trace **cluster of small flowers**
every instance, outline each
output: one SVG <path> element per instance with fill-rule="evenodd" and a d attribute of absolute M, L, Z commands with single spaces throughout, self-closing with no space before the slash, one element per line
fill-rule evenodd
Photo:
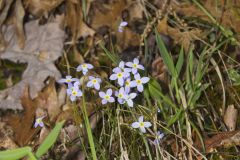
<path fill-rule="evenodd" d="M 138 74 L 138 70 L 144 70 L 144 68 L 139 62 L 138 58 L 134 58 L 133 62 L 127 62 L 121 61 L 117 67 L 113 69 L 113 73 L 110 77 L 109 79 L 112 80 L 117 80 L 117 84 L 120 86 L 119 90 L 115 92 L 115 97 L 116 95 L 119 104 L 122 104 L 127 103 L 129 107 L 133 107 L 133 100 L 137 95 L 137 93 L 130 93 L 131 89 L 136 87 L 139 92 L 143 92 L 144 86 L 143 88 L 143 84 L 145 84 L 151 79 L 148 77 L 141 77 L 139 73 Z M 131 80 L 131 77 L 134 77 L 134 80 Z M 99 95 L 102 96 L 102 93 Z"/>

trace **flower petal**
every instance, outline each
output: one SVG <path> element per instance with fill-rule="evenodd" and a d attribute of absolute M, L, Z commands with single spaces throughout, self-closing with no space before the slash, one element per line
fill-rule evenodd
<path fill-rule="evenodd" d="M 135 74 L 134 77 L 136 79 L 140 79 L 140 77 L 141 79 L 140 74 Z"/>
<path fill-rule="evenodd" d="M 140 127 L 140 123 L 138 122 L 134 122 L 134 124 L 133 122 L 131 126 L 134 128 L 139 128 Z"/>
<path fill-rule="evenodd" d="M 137 95 L 136 93 L 132 93 L 128 96 L 130 96 L 130 99 L 134 99 Z"/>
<path fill-rule="evenodd" d="M 66 79 L 61 79 L 56 82 L 60 83 L 66 83 Z"/>
<path fill-rule="evenodd" d="M 80 89 L 77 93 L 77 96 L 80 97 L 82 96 L 82 91 Z"/>
<path fill-rule="evenodd" d="M 124 82 L 123 78 L 118 78 L 118 84 L 121 86 L 123 86 Z"/>
<path fill-rule="evenodd" d="M 139 64 L 138 67 L 139 69 L 144 70 L 144 69 L 143 65 Z"/>
<path fill-rule="evenodd" d="M 87 83 L 87 87 L 92 87 L 93 85 L 92 81 L 90 81 Z"/>
<path fill-rule="evenodd" d="M 112 97 L 110 97 L 108 101 L 112 103 L 113 102 L 115 102 L 115 99 Z"/>
<path fill-rule="evenodd" d="M 100 88 L 100 87 L 99 83 L 95 83 L 97 84 L 94 84 L 94 88 L 97 90 L 101 89 Z"/>
<path fill-rule="evenodd" d="M 116 80 L 117 78 L 117 74 L 112 74 L 109 79 L 112 80 Z"/>
<path fill-rule="evenodd" d="M 133 59 L 134 64 L 139 64 L 139 59 L 138 58 L 134 58 L 134 61 Z"/>
<path fill-rule="evenodd" d="M 103 105 L 107 103 L 107 100 L 106 99 L 102 99 L 102 103 Z"/>
<path fill-rule="evenodd" d="M 70 99 L 72 102 L 76 100 L 76 96 L 71 95 L 70 98 Z"/>
<path fill-rule="evenodd" d="M 137 85 L 137 89 L 139 92 L 143 92 L 143 85 L 141 84 L 139 85 Z"/>
<path fill-rule="evenodd" d="M 142 133 L 146 133 L 146 129 L 143 127 L 139 127 L 139 128 Z"/>
<path fill-rule="evenodd" d="M 78 72 L 82 70 L 82 66 L 80 65 L 79 65 L 76 70 Z"/>
<path fill-rule="evenodd" d="M 93 67 L 93 65 L 91 64 L 86 64 L 88 69 L 92 69 Z"/>
<path fill-rule="evenodd" d="M 107 90 L 106 94 L 110 96 L 112 95 L 112 89 L 111 88 Z"/>
<path fill-rule="evenodd" d="M 90 80 L 92 80 L 96 77 L 90 76 L 88 76 L 89 81 Z"/>
<path fill-rule="evenodd" d="M 37 122 L 34 123 L 34 128 L 38 128 L 36 127 L 40 124 Z"/>
<path fill-rule="evenodd" d="M 129 107 L 133 107 L 133 101 L 130 99 L 128 99 L 126 100 Z"/>
<path fill-rule="evenodd" d="M 143 116 L 140 116 L 138 120 L 139 122 L 143 122 Z"/>
<path fill-rule="evenodd" d="M 126 26 L 127 26 L 128 22 L 124 21 L 122 21 L 119 26 L 123 27 Z"/>
<path fill-rule="evenodd" d="M 103 98 L 104 98 L 104 97 L 106 94 L 104 92 L 100 91 L 99 94 L 100 97 Z"/>
<path fill-rule="evenodd" d="M 119 64 L 120 69 L 121 68 L 124 68 L 125 62 L 123 61 L 122 60 Z"/>
<path fill-rule="evenodd" d="M 40 122 L 39 125 L 40 127 L 44 127 L 44 123 L 42 122 Z"/>
<path fill-rule="evenodd" d="M 128 62 L 127 61 L 126 66 L 131 67 L 133 66 L 133 63 L 132 62 Z"/>
<path fill-rule="evenodd" d="M 138 70 L 136 69 L 138 68 L 132 68 L 132 73 L 135 74 L 136 74 Z"/>
<path fill-rule="evenodd" d="M 153 125 L 149 122 L 144 122 L 144 127 L 146 127 L 147 128 L 152 126 Z"/>
<path fill-rule="evenodd" d="M 137 85 L 136 81 L 131 81 L 130 84 L 131 89 L 132 88 L 137 86 Z"/>
<path fill-rule="evenodd" d="M 148 82 L 150 79 L 149 77 L 142 77 L 141 80 L 143 84 L 144 82 L 144 84 Z"/>

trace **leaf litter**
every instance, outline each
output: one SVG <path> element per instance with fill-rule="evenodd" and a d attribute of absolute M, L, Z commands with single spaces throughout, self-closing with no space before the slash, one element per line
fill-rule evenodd
<path fill-rule="evenodd" d="M 63 119 L 67 119 L 68 123 L 64 128 L 60 138 L 61 143 L 68 144 L 64 142 L 75 143 L 70 147 L 63 149 L 66 159 L 80 157 L 84 159 L 86 156 L 79 148 L 80 141 L 78 140 L 80 127 L 82 120 L 76 123 L 76 119 L 72 116 L 74 112 L 66 94 L 64 86 L 56 86 L 55 80 L 61 78 L 61 73 L 65 75 L 72 70 L 59 71 L 55 64 L 61 59 L 60 63 L 67 62 L 72 51 L 74 54 L 74 60 L 78 62 L 90 61 L 97 66 L 110 66 L 112 65 L 98 48 L 98 44 L 102 43 L 109 48 L 111 52 L 119 53 L 120 57 L 127 59 L 138 55 L 143 56 L 140 52 L 144 50 L 142 42 L 146 39 L 150 47 L 144 61 L 148 64 L 151 75 L 163 85 L 168 85 L 169 81 L 166 67 L 156 48 L 156 41 L 151 38 L 155 27 L 172 53 L 176 62 L 174 46 L 183 46 L 184 50 L 188 51 L 192 45 L 199 41 L 205 41 L 209 33 L 208 28 L 212 27 L 212 31 L 215 31 L 217 25 L 201 10 L 193 2 L 171 1 L 167 2 L 162 0 L 145 2 L 146 1 L 116 0 L 111 1 L 105 0 L 93 1 L 88 1 L 84 6 L 80 1 L 72 0 L 46 0 L 42 1 L 38 0 L 2 0 L 0 3 L 0 59 L 12 61 L 16 63 L 26 63 L 27 67 L 24 71 L 21 77 L 21 81 L 9 88 L 0 91 L 0 110 L 7 114 L 9 110 L 22 110 L 17 113 L 10 112 L 10 115 L 6 114 L 0 121 L 0 135 L 4 135 L 0 140 L 0 147 L 6 149 L 14 148 L 32 143 L 36 146 L 39 145 L 48 134 L 55 122 Z M 219 132 L 212 136 L 205 136 L 203 141 L 206 149 L 206 153 L 213 153 L 214 150 L 221 147 L 228 148 L 232 146 L 239 145 L 239 134 L 237 117 L 238 113 L 236 109 L 230 105 L 229 112 L 225 112 L 224 122 L 229 131 Z M 239 14 L 238 15 L 239 5 L 237 1 L 224 1 L 222 0 L 218 3 L 208 0 L 204 0 L 201 4 L 225 27 L 232 30 L 238 34 Z M 94 92 L 87 96 L 88 102 L 88 116 L 92 118 L 92 128 L 98 128 L 97 124 L 101 116 L 96 113 L 97 107 L 100 103 L 95 101 Z M 46 115 L 44 128 L 33 128 L 35 118 L 43 116 Z M 118 32 L 118 26 L 123 21 L 129 22 L 122 33 Z M 103 68 L 103 71 L 97 70 L 103 77 L 107 77 L 108 70 Z M 122 155 L 125 159 L 129 159 L 128 151 L 124 149 Z M 14 132 L 10 134 L 3 131 L 9 127 Z M 196 148 L 202 150 L 202 144 L 198 144 L 196 139 Z M 199 24 L 193 24 L 195 19 L 200 19 Z M 184 147 L 180 146 L 180 150 L 185 151 Z M 61 58 L 64 52 L 68 55 Z M 117 144 L 113 144 L 113 148 L 117 148 Z M 81 103 L 79 103 L 79 110 L 81 110 Z M 41 23 L 45 18 L 46 22 L 42 24 Z M 70 64 L 66 63 L 67 68 Z M 180 152 L 175 151 L 176 155 Z"/>

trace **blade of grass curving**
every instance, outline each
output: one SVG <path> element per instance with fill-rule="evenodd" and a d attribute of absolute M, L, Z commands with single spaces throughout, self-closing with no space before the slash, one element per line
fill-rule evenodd
<path fill-rule="evenodd" d="M 152 97 L 156 99 L 162 100 L 169 105 L 174 108 L 177 109 L 176 105 L 171 101 L 171 99 L 166 96 L 165 97 L 161 91 L 160 85 L 156 81 L 151 79 L 148 85 L 149 92 L 151 96 Z"/>
<path fill-rule="evenodd" d="M 181 71 L 183 65 L 184 59 L 184 51 L 182 46 L 181 49 L 178 60 L 176 65 L 177 77 L 178 77 Z"/>
<path fill-rule="evenodd" d="M 113 54 L 109 51 L 100 43 L 99 44 L 102 49 L 103 49 L 105 53 L 113 63 L 118 64 L 120 62 L 120 58 L 115 54 Z"/>
<path fill-rule="evenodd" d="M 35 155 L 36 155 L 37 158 L 39 158 L 49 150 L 50 148 L 55 142 L 56 141 L 59 134 L 63 126 L 65 121 L 63 121 L 56 124 L 56 125 L 50 133 L 43 142 L 38 149 Z"/>
<path fill-rule="evenodd" d="M 15 149 L 4 151 L 0 151 L 0 160 L 15 160 L 20 159 L 30 154 L 32 150 L 30 146 L 29 148 L 28 146 L 26 147 Z M 33 156 L 29 157 L 32 158 L 29 160 L 35 160 L 37 159 Z"/>
<path fill-rule="evenodd" d="M 156 40 L 158 47 L 160 53 L 165 65 L 166 65 L 170 74 L 174 77 L 178 76 L 177 75 L 177 73 L 175 69 L 174 63 L 171 56 L 170 55 L 167 50 L 165 46 L 163 41 L 162 41 L 161 37 L 157 31 L 155 28 Z"/>
<path fill-rule="evenodd" d="M 178 119 L 182 116 L 183 112 L 183 109 L 180 109 L 176 110 L 177 112 L 175 115 L 168 120 L 167 127 L 169 127 L 173 124 L 178 120 L 180 120 Z"/>

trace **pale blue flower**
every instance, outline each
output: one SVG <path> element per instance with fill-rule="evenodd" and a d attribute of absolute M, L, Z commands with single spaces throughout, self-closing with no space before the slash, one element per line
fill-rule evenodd
<path fill-rule="evenodd" d="M 134 58 L 133 62 L 127 62 L 126 65 L 127 66 L 132 68 L 132 73 L 135 74 L 138 72 L 138 69 L 144 70 L 144 69 L 143 65 L 139 64 L 139 59 L 138 58 Z"/>
<path fill-rule="evenodd" d="M 135 80 L 130 83 L 130 86 L 133 87 L 137 87 L 137 89 L 139 92 L 143 92 L 143 84 L 147 83 L 150 79 L 149 77 L 141 77 L 139 76 L 141 75 L 137 74 L 135 75 L 134 76 Z"/>
<path fill-rule="evenodd" d="M 140 116 L 137 122 L 132 123 L 132 127 L 135 128 L 139 128 L 142 133 L 146 133 L 146 129 L 144 128 L 148 128 L 152 126 L 153 125 L 149 122 L 144 122 L 143 120 L 143 116 Z"/>
<path fill-rule="evenodd" d="M 89 80 L 91 80 L 87 83 L 87 87 L 93 87 L 97 90 L 101 89 L 100 88 L 100 83 L 103 81 L 99 78 L 96 78 L 92 76 L 89 76 Z"/>
<path fill-rule="evenodd" d="M 116 73 L 119 69 L 125 72 L 131 72 L 131 68 L 125 68 L 125 62 L 123 61 L 121 61 L 118 66 L 118 67 L 113 68 L 113 72 Z"/>
<path fill-rule="evenodd" d="M 122 71 L 120 68 L 118 68 L 114 71 L 116 72 L 114 73 L 110 76 L 110 80 L 116 80 L 117 79 L 118 80 L 118 84 L 121 86 L 123 86 L 124 82 L 124 79 L 129 77 L 131 75 L 127 72 Z"/>
<path fill-rule="evenodd" d="M 131 84 L 130 86 L 131 82 L 131 79 L 129 78 L 128 77 L 125 81 L 124 85 L 125 89 L 125 90 L 128 94 L 130 92 Z"/>
<path fill-rule="evenodd" d="M 125 99 L 125 93 L 126 95 L 124 88 L 122 87 L 118 90 L 120 91 L 116 91 L 115 94 L 115 95 L 118 99 L 119 104 L 124 104 L 125 102 L 125 101 L 124 97 Z"/>
<path fill-rule="evenodd" d="M 40 117 L 36 119 L 34 124 L 34 128 L 37 128 L 37 126 L 44 127 L 43 118 L 46 116 L 41 116 L 43 117 Z"/>
<path fill-rule="evenodd" d="M 155 139 L 154 142 L 155 145 L 159 144 L 161 140 L 164 136 L 164 133 L 162 133 L 159 131 L 158 131 Z"/>
<path fill-rule="evenodd" d="M 112 89 L 108 89 L 106 93 L 102 92 L 103 91 L 99 92 L 99 95 L 102 99 L 102 104 L 105 104 L 109 102 L 111 103 L 116 101 L 115 100 L 112 96 Z"/>
<path fill-rule="evenodd" d="M 124 21 L 122 21 L 118 27 L 118 31 L 121 32 L 123 32 L 123 28 L 128 25 L 128 22 Z"/>
<path fill-rule="evenodd" d="M 135 93 L 125 93 L 124 98 L 124 99 L 127 103 L 129 107 L 133 107 L 133 99 L 138 95 Z"/>
<path fill-rule="evenodd" d="M 159 113 L 162 111 L 158 108 L 157 111 Z"/>
<path fill-rule="evenodd" d="M 76 78 L 72 78 L 72 76 L 66 76 L 66 78 L 63 78 L 57 81 L 59 83 L 65 83 L 69 84 L 76 81 L 78 81 L 80 80 Z"/>
<path fill-rule="evenodd" d="M 82 71 L 83 75 L 87 75 L 85 74 L 89 71 L 88 70 L 93 68 L 93 65 L 88 63 L 86 63 L 79 65 L 77 68 L 77 72 Z"/>
<path fill-rule="evenodd" d="M 77 97 L 81 97 L 82 96 L 82 92 L 79 88 L 80 83 L 79 82 L 75 82 L 73 86 L 68 88 L 67 90 L 67 94 L 70 96 L 70 100 L 73 101 L 75 101 Z"/>

